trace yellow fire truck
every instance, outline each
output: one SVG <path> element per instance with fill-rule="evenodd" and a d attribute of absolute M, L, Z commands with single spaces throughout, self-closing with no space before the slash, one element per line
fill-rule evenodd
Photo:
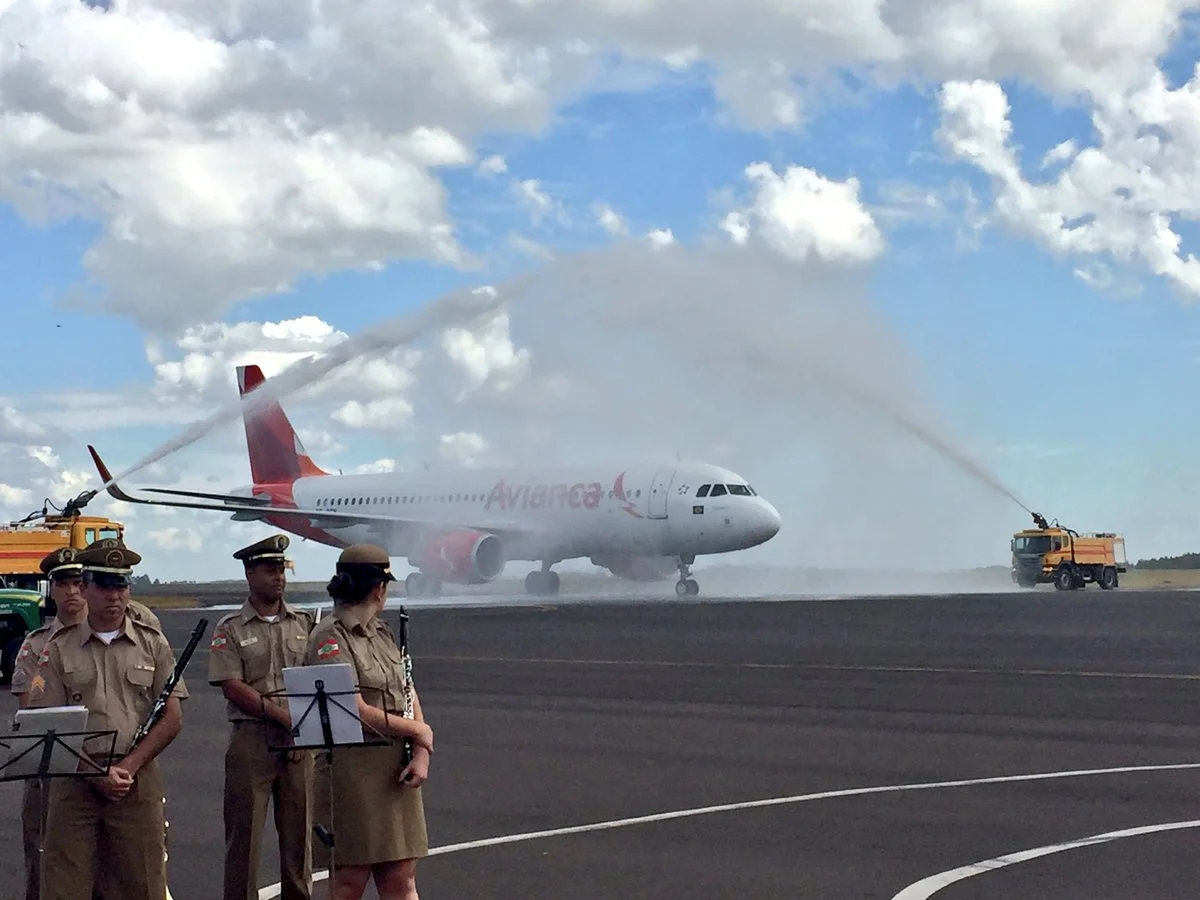
<path fill-rule="evenodd" d="M 1059 591 L 1083 588 L 1088 583 L 1095 583 L 1105 590 L 1115 589 L 1119 583 L 1119 574 L 1128 571 L 1124 538 L 1116 533 L 1102 532 L 1081 534 L 1058 523 L 1050 523 L 1038 513 L 1033 513 L 1035 528 L 1023 530 L 1014 534 L 1011 544 L 1012 559 L 1011 572 L 1013 581 L 1023 588 L 1031 588 L 1040 583 L 1052 583 Z"/>
<path fill-rule="evenodd" d="M 82 549 L 97 540 L 105 538 L 124 538 L 124 525 L 101 516 L 83 516 L 82 509 L 96 492 L 85 492 L 65 505 L 61 512 L 50 512 L 48 502 L 43 508 L 18 521 L 0 526 L 0 683 L 7 683 L 11 677 L 16 654 L 25 635 L 54 614 L 53 606 L 47 607 L 47 594 L 39 565 L 41 559 L 54 550 L 63 547 Z"/>

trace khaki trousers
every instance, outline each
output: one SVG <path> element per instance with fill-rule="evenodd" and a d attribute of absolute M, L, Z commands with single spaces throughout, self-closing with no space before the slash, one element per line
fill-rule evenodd
<path fill-rule="evenodd" d="M 24 785 L 22 808 L 22 826 L 26 881 L 24 899 L 29 900 L 40 900 L 40 865 L 39 844 L 42 810 L 41 806 L 42 788 L 41 782 L 37 780 L 28 780 Z M 98 884 L 93 888 L 92 900 L 120 900 L 119 894 L 114 894 L 110 885 L 106 891 L 104 884 Z M 105 856 L 105 839 L 102 834 L 99 852 L 100 859 Z"/>
<path fill-rule="evenodd" d="M 25 781 L 23 790 L 22 807 L 22 831 L 26 879 L 25 900 L 40 900 L 40 866 L 39 843 L 42 809 L 40 803 L 41 793 L 41 783 L 36 780 Z"/>
<path fill-rule="evenodd" d="M 47 831 L 44 841 L 45 864 L 41 881 L 41 900 L 77 900 L 92 897 L 101 885 L 106 896 L 128 900 L 162 900 L 166 895 L 166 867 L 164 863 L 164 819 L 162 783 L 156 763 L 152 761 L 138 773 L 128 794 L 119 801 L 109 801 L 95 789 L 95 777 L 57 778 L 50 783 Z"/>
<path fill-rule="evenodd" d="M 281 900 L 311 900 L 312 856 L 309 834 L 312 824 L 312 791 L 313 763 L 310 751 L 294 751 L 290 754 L 268 749 L 284 742 L 287 734 L 278 726 L 262 721 L 234 722 L 225 758 L 224 811 L 225 841 L 224 900 L 257 900 L 260 848 L 268 801 L 272 803 L 279 845 Z"/>

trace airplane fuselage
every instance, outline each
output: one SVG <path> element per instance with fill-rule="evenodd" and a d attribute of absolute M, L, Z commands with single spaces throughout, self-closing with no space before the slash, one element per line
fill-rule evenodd
<path fill-rule="evenodd" d="M 559 560 L 591 556 L 691 556 L 744 550 L 769 540 L 780 528 L 779 514 L 738 475 L 720 467 L 696 463 L 606 469 L 594 467 L 522 470 L 471 470 L 442 474 L 394 474 L 332 475 L 300 478 L 292 484 L 290 500 L 301 508 L 434 521 L 447 529 L 488 531 L 502 536 L 506 560 Z M 412 556 L 432 528 L 401 523 L 350 523 L 315 518 L 307 537 L 337 546 L 359 542 L 379 543 L 395 556 Z M 280 518 L 276 525 L 294 531 L 296 522 Z M 715 484 L 723 485 L 720 496 L 711 496 Z M 696 496 L 708 484 L 707 497 Z"/>

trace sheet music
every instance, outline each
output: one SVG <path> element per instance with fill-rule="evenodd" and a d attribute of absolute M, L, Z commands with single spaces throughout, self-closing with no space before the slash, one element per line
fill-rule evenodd
<path fill-rule="evenodd" d="M 299 732 L 293 740 L 296 745 L 323 745 L 324 741 L 319 708 L 316 699 L 316 682 L 321 679 L 326 694 L 334 695 L 327 698 L 327 707 L 334 745 L 359 744 L 364 742 L 363 727 L 357 716 L 356 686 L 352 667 L 348 664 L 324 664 L 318 665 L 283 668 L 283 673 L 289 711 L 294 728 L 299 725 Z"/>

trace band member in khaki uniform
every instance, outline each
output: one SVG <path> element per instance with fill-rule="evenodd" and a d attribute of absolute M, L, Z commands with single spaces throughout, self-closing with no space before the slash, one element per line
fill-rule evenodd
<path fill-rule="evenodd" d="M 40 561 L 40 570 L 49 583 L 49 593 L 56 614 L 27 635 L 17 655 L 11 687 L 20 708 L 42 705 L 45 683 L 44 679 L 37 671 L 37 662 L 52 633 L 60 627 L 74 625 L 86 618 L 87 606 L 82 593 L 82 565 L 75 560 L 76 552 L 70 548 L 59 548 Z M 41 783 L 36 780 L 26 780 L 23 787 L 22 826 L 26 875 L 25 900 L 40 900 L 40 871 L 39 846 L 41 819 Z"/>
<path fill-rule="evenodd" d="M 417 860 L 429 853 L 421 787 L 427 777 L 433 746 L 433 731 L 424 721 L 419 699 L 413 691 L 413 719 L 404 717 L 402 657 L 390 630 L 378 616 L 385 604 L 388 582 L 395 581 L 386 552 L 376 546 L 361 544 L 348 547 L 341 554 L 327 591 L 334 600 L 334 610 L 317 625 L 309 640 L 307 664 L 350 664 L 358 687 L 357 714 L 372 729 L 395 740 L 389 745 L 335 751 L 331 768 L 324 754 L 318 751 L 314 788 L 314 820 L 334 832 L 334 865 L 330 880 L 331 896 L 337 900 L 359 900 L 373 876 L 380 900 L 417 900 L 415 877 Z M 314 863 L 329 866 L 329 850 L 321 843 L 314 843 Z M 402 758 L 404 737 L 413 739 L 413 760 L 406 766 Z M 330 794 L 331 781 L 334 800 L 331 819 Z"/>
<path fill-rule="evenodd" d="M 272 801 L 279 844 L 281 900 L 308 900 L 311 896 L 312 860 L 309 832 L 312 825 L 311 805 L 312 755 L 310 751 L 273 751 L 269 748 L 287 744 L 291 722 L 284 693 L 283 668 L 303 665 L 314 617 L 285 603 L 287 535 L 275 535 L 232 554 L 243 562 L 250 595 L 240 611 L 223 617 L 214 628 L 209 657 L 209 682 L 222 688 L 232 729 L 225 758 L 224 811 L 225 841 L 224 900 L 256 900 L 261 838 L 268 801 Z"/>
<path fill-rule="evenodd" d="M 175 668 L 175 659 L 164 633 L 128 614 L 129 576 L 142 557 L 122 545 L 109 549 L 99 547 L 78 553 L 88 614 L 82 622 L 53 631 L 38 660 L 38 673 L 46 680 L 41 706 L 82 705 L 89 709 L 88 731 L 116 731 L 114 756 L 107 758 L 112 737 L 87 740 L 83 751 L 98 764 L 109 767 L 105 776 L 54 779 L 50 785 L 42 883 L 43 900 L 74 900 L 89 897 L 96 885 L 104 885 L 105 893 L 126 900 L 162 900 L 166 895 L 162 782 L 155 757 L 182 731 L 181 701 L 189 695 L 182 679 L 167 704 L 164 716 L 134 750 L 131 741 Z"/>

